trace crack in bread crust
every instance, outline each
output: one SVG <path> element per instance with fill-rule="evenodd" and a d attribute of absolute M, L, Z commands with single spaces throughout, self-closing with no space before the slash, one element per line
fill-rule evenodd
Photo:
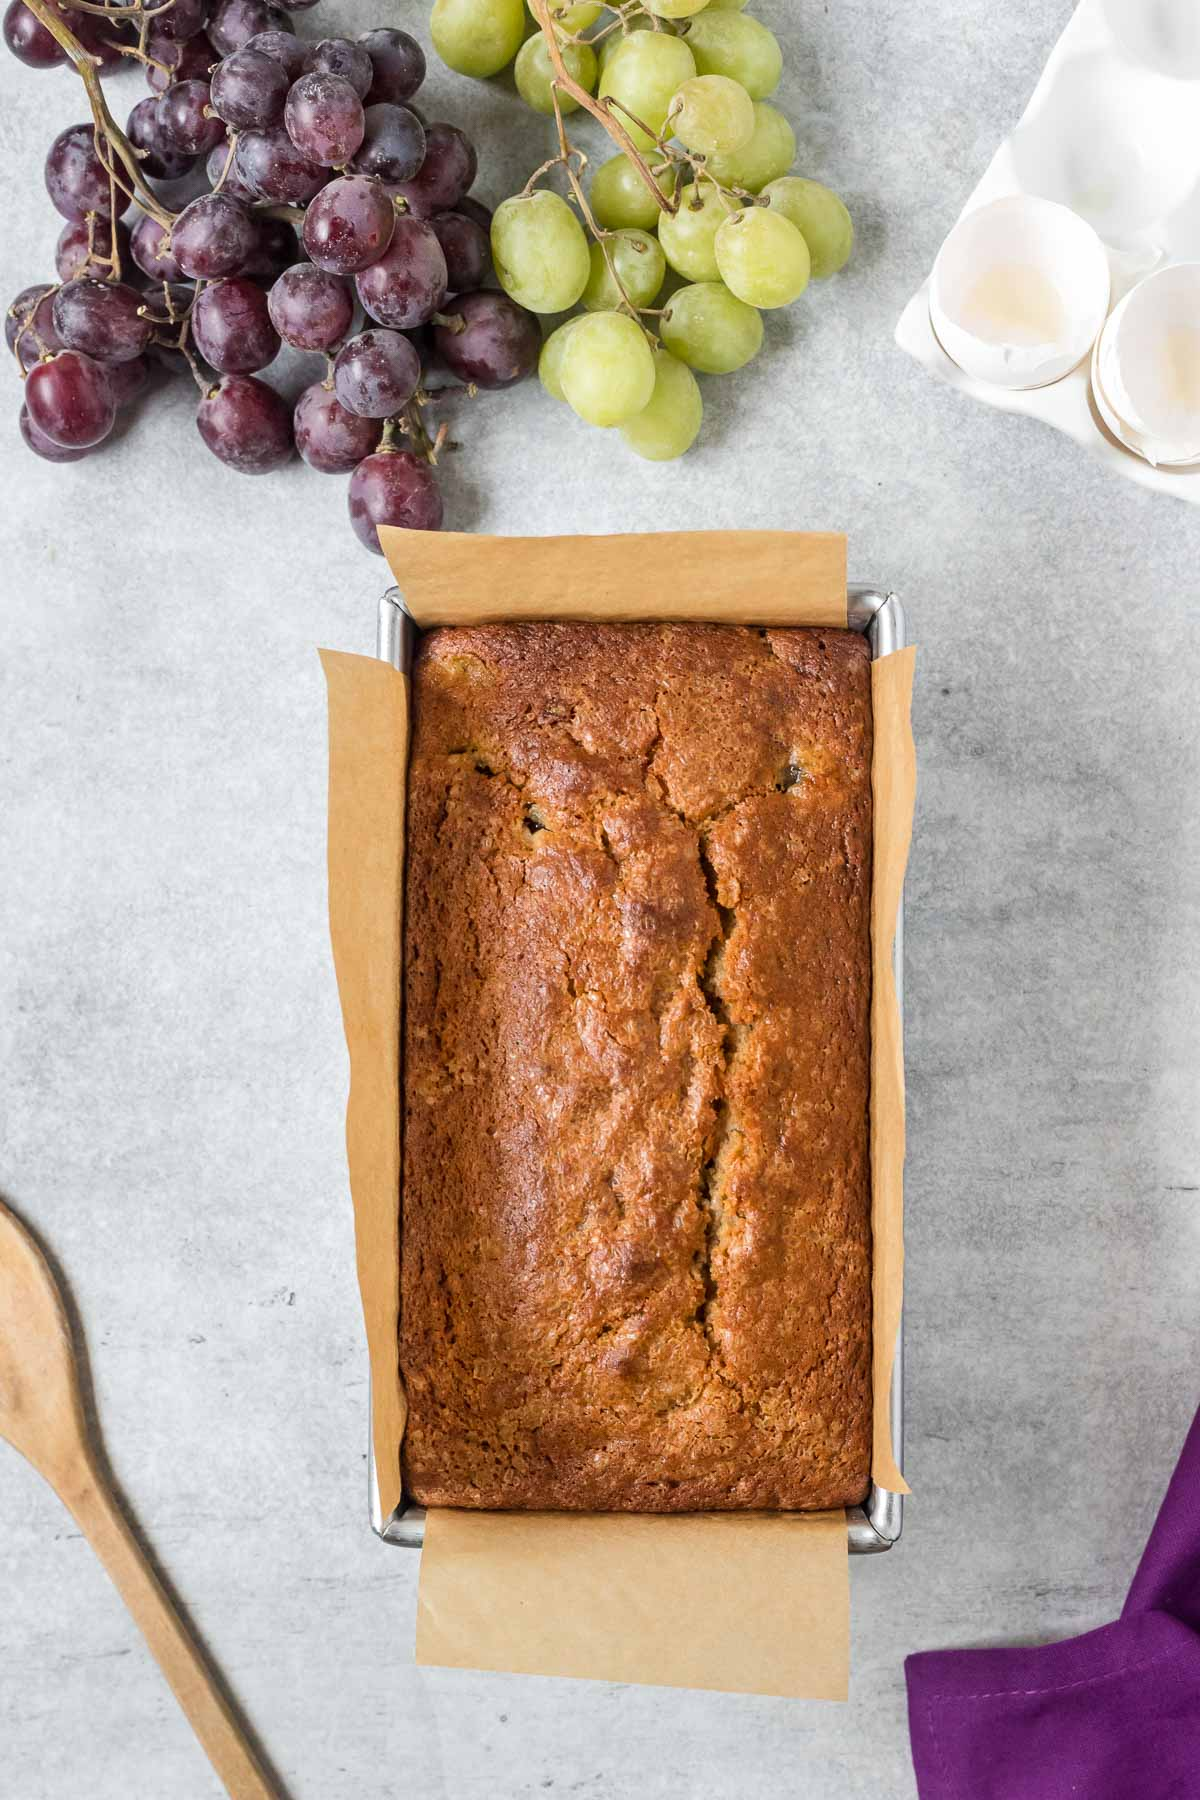
<path fill-rule="evenodd" d="M 434 631 L 421 638 L 414 669 L 406 889 L 405 1101 L 400 1362 L 410 1404 L 404 1451 L 406 1489 L 425 1504 L 660 1511 L 838 1506 L 866 1492 L 870 1439 L 870 1252 L 867 1144 L 870 846 L 870 687 L 867 648 L 854 633 L 703 626 L 537 624 Z"/>

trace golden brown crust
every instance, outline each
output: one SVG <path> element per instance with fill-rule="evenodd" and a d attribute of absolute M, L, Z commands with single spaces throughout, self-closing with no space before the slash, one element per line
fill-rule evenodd
<path fill-rule="evenodd" d="M 416 653 L 408 822 L 401 1366 L 410 1406 L 404 1450 L 405 1488 L 421 1503 L 472 1507 L 658 1511 L 829 1507 L 861 1501 L 867 1488 L 871 1431 L 868 1104 L 871 705 L 868 648 L 857 634 L 836 631 L 566 623 L 433 630 Z"/>

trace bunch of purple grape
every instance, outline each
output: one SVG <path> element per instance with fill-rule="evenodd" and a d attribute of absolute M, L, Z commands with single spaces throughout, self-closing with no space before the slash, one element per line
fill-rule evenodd
<path fill-rule="evenodd" d="M 377 524 L 438 529 L 444 509 L 432 466 L 446 429 L 430 435 L 421 414 L 439 390 L 507 387 L 535 370 L 542 341 L 536 318 L 499 289 L 488 289 L 490 213 L 468 194 L 478 166 L 474 147 L 455 125 L 427 122 L 412 102 L 426 71 L 420 44 L 403 31 L 377 28 L 353 39 L 303 40 L 290 29 L 287 12 L 265 0 L 178 0 L 156 13 L 144 44 L 151 95 L 134 106 L 124 132 L 150 194 L 203 166 L 208 188 L 174 213 L 164 204 L 126 220 L 128 176 L 93 124 L 72 126 L 57 136 L 46 160 L 46 189 L 65 220 L 56 255 L 58 283 L 24 289 L 9 309 L 5 332 L 26 380 L 19 427 L 31 450 L 53 462 L 86 457 L 110 435 L 120 410 L 145 387 L 153 360 L 192 371 L 201 389 L 197 427 L 212 454 L 243 473 L 267 473 L 299 454 L 318 471 L 350 473 L 349 517 L 362 543 L 378 552 Z M 56 39 L 21 0 L 12 0 L 3 22 L 6 42 L 24 62 L 44 68 L 64 59 Z M 260 375 L 285 344 L 325 356 L 327 370 L 292 404 Z M 56 0 L 73 32 L 87 20 L 89 51 L 103 22 Z M 439 388 L 425 385 L 431 367 L 452 378 Z M 120 61 L 119 31 L 102 52 Z M 315 0 L 284 0 L 291 12 Z"/>

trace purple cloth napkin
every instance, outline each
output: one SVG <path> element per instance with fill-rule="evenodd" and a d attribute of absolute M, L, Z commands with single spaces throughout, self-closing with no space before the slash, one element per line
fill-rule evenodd
<path fill-rule="evenodd" d="M 1200 1800 L 1200 1419 L 1197 1413 L 1119 1620 L 1075 1639 L 1032 1649 L 941 1651 L 914 1655 L 906 1661 L 911 1741 L 920 1800 Z"/>

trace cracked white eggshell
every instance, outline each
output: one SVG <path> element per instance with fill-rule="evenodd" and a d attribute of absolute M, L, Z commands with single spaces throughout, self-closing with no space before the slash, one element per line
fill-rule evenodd
<path fill-rule="evenodd" d="M 1094 229 L 1067 208 L 1043 198 L 1018 194 L 995 200 L 962 217 L 945 241 L 935 263 L 930 284 L 929 308 L 932 327 L 944 350 L 966 373 L 990 385 L 1013 389 L 1034 389 L 1059 380 L 1077 366 L 1089 352 L 1103 324 L 1110 299 L 1110 271 L 1105 249 Z M 1055 318 L 1046 318 L 1039 338 L 1036 307 L 1031 315 L 1033 329 L 1015 330 L 999 315 L 989 324 L 976 298 L 990 281 L 1001 287 L 1019 277 L 1036 283 L 1038 291 L 1056 299 Z"/>
<path fill-rule="evenodd" d="M 1100 376 L 1099 361 L 1100 340 L 1096 341 L 1090 363 L 1090 385 L 1095 408 L 1111 435 L 1127 449 L 1137 455 L 1141 454 L 1136 443 L 1130 441 L 1126 428 L 1114 413 L 1103 388 Z"/>
<path fill-rule="evenodd" d="M 1110 29 L 1125 53 L 1135 61 L 1161 74 L 1181 80 L 1200 81 L 1200 9 L 1195 0 L 1105 0 L 1105 16 Z"/>
<path fill-rule="evenodd" d="M 1101 416 L 1119 439 L 1153 466 L 1187 466 L 1200 460 L 1200 263 L 1170 265 L 1144 280 L 1127 295 L 1113 313 L 1099 339 L 1093 365 L 1093 390 Z"/>
<path fill-rule="evenodd" d="M 1123 245 L 1155 226 L 1182 205 L 1200 177 L 1200 100 L 1193 86 L 1136 65 L 1114 49 L 1077 56 L 1064 63 L 1036 111 L 1021 124 L 1011 141 L 1019 183 L 1025 191 L 1059 201 L 1088 221 L 1108 244 Z"/>

